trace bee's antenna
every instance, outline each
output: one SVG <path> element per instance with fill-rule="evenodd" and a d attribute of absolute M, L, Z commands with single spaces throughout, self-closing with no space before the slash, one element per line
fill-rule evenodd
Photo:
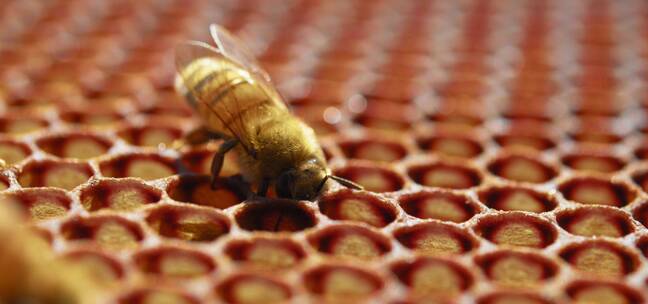
<path fill-rule="evenodd" d="M 344 178 L 337 176 L 332 175 L 328 175 L 326 176 L 334 180 L 340 184 L 348 188 L 356 190 L 361 190 L 365 189 L 360 185 L 354 182 Z"/>

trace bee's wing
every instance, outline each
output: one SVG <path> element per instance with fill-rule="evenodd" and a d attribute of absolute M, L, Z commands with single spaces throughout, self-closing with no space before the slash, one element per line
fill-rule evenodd
<path fill-rule="evenodd" d="M 216 24 L 210 24 L 210 33 L 218 49 L 221 53 L 242 65 L 268 82 L 271 82 L 269 75 L 261 67 L 258 61 L 257 61 L 252 53 L 239 38 L 235 37 L 233 34 L 223 27 Z"/>
<path fill-rule="evenodd" d="M 215 24 L 210 24 L 210 33 L 220 53 L 243 66 L 250 71 L 253 75 L 257 82 L 262 83 L 263 87 L 267 94 L 274 99 L 283 101 L 283 99 L 274 86 L 269 75 L 261 66 L 252 53 L 239 38 L 236 37 L 230 32 L 222 26 Z"/>
<path fill-rule="evenodd" d="M 205 108 L 209 110 L 217 120 L 215 123 L 219 125 L 223 130 L 218 131 L 228 131 L 229 135 L 236 137 L 241 145 L 248 153 L 253 154 L 252 144 L 250 140 L 250 133 L 239 114 L 243 108 L 247 108 L 252 101 L 242 99 L 238 99 L 237 96 L 230 94 L 219 96 L 217 100 L 202 100 L 206 96 L 210 96 L 207 91 L 214 89 L 213 84 L 218 84 L 223 83 L 217 78 L 222 76 L 210 69 L 205 69 L 198 65 L 191 65 L 199 59 L 210 58 L 232 62 L 238 65 L 238 63 L 231 61 L 228 57 L 223 55 L 219 50 L 205 43 L 196 41 L 190 41 L 176 46 L 176 66 L 178 73 L 176 80 L 176 90 L 185 96 L 189 103 L 196 108 Z M 251 77 L 249 81 L 255 81 Z M 195 84 L 188 86 L 184 84 Z M 236 100 L 228 100 L 232 98 Z"/>

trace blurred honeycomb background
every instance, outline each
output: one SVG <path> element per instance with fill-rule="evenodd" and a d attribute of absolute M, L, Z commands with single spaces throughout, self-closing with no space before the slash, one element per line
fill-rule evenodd
<path fill-rule="evenodd" d="M 213 0 L 115 0 L 0 1 L 0 157 L 10 165 L 0 175 L 3 203 L 19 206 L 25 223 L 47 242 L 60 259 L 86 266 L 107 292 L 94 303 L 544 303 L 646 303 L 648 278 L 648 163 L 648 124 L 648 5 L 644 1 L 476 0 L 443 1 Z M 171 144 L 201 123 L 173 89 L 175 44 L 188 39 L 209 41 L 208 24 L 219 23 L 241 37 L 255 53 L 297 115 L 316 128 L 334 173 L 364 185 L 366 192 L 334 188 L 314 202 L 249 201 L 236 182 L 237 169 L 230 157 L 216 191 L 209 188 L 208 166 L 220 142 L 172 150 Z"/>

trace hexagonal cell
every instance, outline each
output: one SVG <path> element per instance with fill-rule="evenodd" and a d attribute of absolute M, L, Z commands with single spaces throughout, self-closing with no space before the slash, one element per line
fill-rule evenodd
<path fill-rule="evenodd" d="M 311 233 L 307 238 L 310 245 L 320 252 L 333 255 L 337 257 L 349 258 L 367 260 L 380 257 L 391 250 L 390 239 L 385 236 L 381 233 L 365 227 L 356 225 L 342 224 L 344 225 L 337 225 L 329 226 L 321 230 Z"/>
<path fill-rule="evenodd" d="M 396 141 L 392 141 L 373 139 L 361 139 L 359 140 L 345 140 L 337 143 L 340 147 L 340 148 L 347 158 L 354 159 L 359 159 L 382 162 L 392 162 L 397 161 L 407 156 L 408 152 L 405 146 Z"/>
<path fill-rule="evenodd" d="M 612 173 L 620 170 L 624 168 L 626 164 L 624 161 L 617 157 L 609 155 L 605 155 L 598 153 L 571 153 L 573 154 L 568 154 L 562 157 L 562 163 L 575 170 L 605 173 Z"/>
<path fill-rule="evenodd" d="M 457 164 L 453 164 L 441 162 L 435 162 L 427 164 L 417 165 L 408 168 L 408 175 L 417 183 L 424 186 L 454 189 L 465 189 L 477 186 L 482 183 L 482 177 L 479 171 L 471 167 Z"/>
<path fill-rule="evenodd" d="M 100 282 L 107 283 L 116 281 L 120 279 L 124 276 L 125 272 L 124 268 L 119 261 L 105 253 L 99 251 L 85 250 L 77 250 L 65 253 L 64 258 L 89 270 L 91 276 Z"/>
<path fill-rule="evenodd" d="M 236 221 L 241 228 L 250 231 L 269 231 L 273 232 L 288 231 L 300 231 L 315 226 L 318 221 L 313 211 L 305 203 L 286 200 L 270 200 L 272 201 L 250 202 L 246 203 L 243 208 L 237 210 L 235 217 Z"/>
<path fill-rule="evenodd" d="M 293 292 L 287 284 L 269 276 L 260 274 L 234 274 L 221 282 L 215 287 L 216 293 L 219 297 L 228 303 L 237 304 L 251 304 L 274 303 L 283 303 L 291 299 Z"/>
<path fill-rule="evenodd" d="M 588 144 L 616 144 L 622 141 L 623 137 L 610 131 L 601 131 L 597 132 L 573 132 L 568 135 L 575 141 L 579 143 Z"/>
<path fill-rule="evenodd" d="M 591 281 L 579 280 L 569 284 L 565 289 L 565 292 L 574 303 L 609 304 L 635 304 L 644 303 L 645 299 L 638 290 L 636 290 L 621 283 L 604 281 Z"/>
<path fill-rule="evenodd" d="M 639 186 L 644 192 L 648 192 L 648 170 L 646 169 L 642 169 L 637 171 L 632 174 L 632 178 L 635 184 Z"/>
<path fill-rule="evenodd" d="M 326 216 L 334 220 L 345 220 L 364 223 L 376 227 L 383 227 L 389 224 L 395 220 L 397 216 L 397 208 L 382 198 L 366 192 L 356 192 L 346 189 L 338 191 L 325 194 L 319 198 L 318 203 L 320 212 Z"/>
<path fill-rule="evenodd" d="M 90 133 L 67 133 L 63 134 L 59 134 L 46 136 L 41 138 L 36 141 L 37 146 L 44 151 L 52 155 L 63 158 L 87 159 L 100 156 L 106 153 L 111 148 L 113 144 L 109 139 Z"/>
<path fill-rule="evenodd" d="M 238 262 L 242 262 L 263 268 L 276 269 L 288 269 L 296 265 L 306 257 L 306 253 L 300 244 L 294 241 L 290 238 L 278 238 L 257 237 L 250 239 L 237 239 L 229 241 L 224 248 L 224 253 L 233 260 Z"/>
<path fill-rule="evenodd" d="M 0 159 L 4 160 L 8 165 L 13 165 L 21 161 L 30 156 L 32 152 L 30 148 L 25 144 L 21 142 L 15 140 L 7 139 L 0 139 Z"/>
<path fill-rule="evenodd" d="M 584 206 L 576 209 L 563 210 L 556 214 L 556 218 L 560 226 L 567 231 L 575 235 L 579 235 L 589 237 L 603 236 L 612 237 L 621 237 L 633 232 L 634 228 L 628 214 L 615 208 L 605 207 Z"/>
<path fill-rule="evenodd" d="M 136 267 L 143 273 L 176 278 L 193 278 L 207 275 L 215 270 L 216 266 L 212 258 L 202 252 L 174 247 L 165 246 L 163 247 L 150 248 L 136 253 L 133 257 L 133 261 Z"/>
<path fill-rule="evenodd" d="M 534 157 L 523 155 L 512 154 L 496 158 L 487 165 L 488 171 L 495 175 L 512 181 L 532 183 L 543 183 L 549 181 L 558 175 L 558 170 L 540 161 Z"/>
<path fill-rule="evenodd" d="M 396 172 L 383 166 L 376 165 L 366 162 L 351 162 L 350 164 L 342 168 L 336 169 L 334 172 L 335 175 L 351 180 L 363 186 L 365 190 L 373 192 L 390 192 L 399 190 L 403 188 L 405 182 L 402 176 L 401 176 Z"/>
<path fill-rule="evenodd" d="M 438 135 L 430 137 L 419 138 L 417 141 L 420 148 L 425 151 L 436 153 L 448 156 L 467 158 L 474 158 L 481 154 L 484 150 L 481 144 L 476 140 L 469 137 L 451 134 L 446 135 Z"/>
<path fill-rule="evenodd" d="M 211 186 L 211 177 L 204 175 L 180 175 L 177 179 L 173 180 L 167 187 L 167 192 L 171 198 L 177 201 L 220 209 L 224 209 L 240 203 L 246 199 L 246 195 L 242 189 L 240 181 L 230 178 L 219 178 L 214 189 Z"/>
<path fill-rule="evenodd" d="M 365 109 L 359 114 L 354 117 L 353 121 L 356 123 L 368 128 L 380 130 L 399 131 L 404 131 L 409 129 L 412 125 L 416 115 L 415 108 L 409 104 L 375 99 L 370 99 L 369 101 L 364 103 Z"/>
<path fill-rule="evenodd" d="M 26 114 L 13 113 L 11 114 L 6 114 L 4 117 L 0 117 L 0 133 L 16 135 L 20 135 L 37 131 L 42 130 L 48 128 L 49 124 L 45 119 L 39 118 L 32 115 Z"/>
<path fill-rule="evenodd" d="M 620 207 L 627 205 L 635 199 L 638 194 L 625 183 L 612 181 L 604 178 L 591 176 L 589 177 L 576 177 L 559 184 L 558 189 L 566 199 L 582 204 L 591 205 L 606 205 Z"/>
<path fill-rule="evenodd" d="M 404 246 L 420 254 L 433 255 L 462 254 L 469 252 L 479 246 L 479 243 L 473 235 L 461 228 L 452 225 L 434 222 L 429 222 L 417 224 L 412 226 L 399 228 L 393 232 L 394 238 Z"/>
<path fill-rule="evenodd" d="M 558 204 L 555 198 L 547 193 L 537 191 L 527 187 L 519 186 L 493 186 L 478 192 L 478 196 L 481 202 L 493 209 L 507 211 L 524 211 L 538 213 L 550 211 L 556 208 Z"/>
<path fill-rule="evenodd" d="M 449 259 L 434 257 L 419 257 L 411 261 L 398 261 L 391 265 L 391 270 L 396 276 L 400 282 L 408 287 L 410 293 L 416 296 L 432 296 L 436 298 L 443 298 L 450 299 L 456 297 L 466 290 L 470 289 L 474 282 L 474 278 L 466 268 L 460 264 Z"/>
<path fill-rule="evenodd" d="M 216 210 L 204 208 L 188 206 L 178 206 L 167 205 L 153 208 L 146 217 L 146 221 L 150 227 L 160 235 L 164 237 L 199 242 L 210 242 L 228 233 L 230 229 L 230 223 L 227 217 Z"/>
<path fill-rule="evenodd" d="M 490 215 L 481 218 L 473 228 L 476 233 L 494 243 L 500 245 L 504 245 L 539 248 L 543 248 L 554 242 L 557 236 L 557 231 L 551 222 L 536 216 L 520 212 L 505 213 Z"/>
<path fill-rule="evenodd" d="M 632 214 L 633 218 L 642 224 L 646 227 L 648 227 L 648 202 L 644 201 L 632 210 Z"/>
<path fill-rule="evenodd" d="M 160 126 L 148 125 L 146 126 L 130 127 L 123 130 L 118 133 L 118 136 L 125 140 L 127 142 L 133 145 L 155 147 L 161 144 L 169 146 L 174 141 L 182 137 L 182 130 L 169 126 Z"/>
<path fill-rule="evenodd" d="M 65 216 L 70 208 L 72 200 L 63 190 L 55 189 L 36 188 L 34 189 L 26 189 L 14 192 L 3 194 L 2 198 L 8 202 L 13 202 L 27 213 L 29 213 L 32 220 L 45 220 Z"/>
<path fill-rule="evenodd" d="M 542 296 L 528 291 L 497 291 L 479 297 L 476 301 L 477 304 L 504 304 L 508 303 L 521 304 L 551 304 L 555 302 Z"/>
<path fill-rule="evenodd" d="M 638 250 L 639 249 L 641 251 L 644 256 L 644 257 L 648 257 L 648 236 L 644 236 L 646 235 L 639 237 L 635 244 Z"/>
<path fill-rule="evenodd" d="M 614 242 L 603 240 L 590 240 L 579 243 L 569 244 L 561 249 L 559 253 L 560 257 L 570 264 L 575 269 L 581 272 L 591 275 L 606 277 L 617 277 L 626 275 L 635 271 L 641 264 L 639 257 L 628 248 Z"/>
<path fill-rule="evenodd" d="M 107 208 L 118 211 L 130 211 L 135 210 L 144 205 L 152 204 L 158 202 L 161 198 L 162 192 L 154 187 L 147 185 L 136 179 L 104 179 L 91 184 L 90 186 L 82 189 L 80 193 L 80 197 L 81 203 L 86 210 L 91 211 L 96 211 Z"/>
<path fill-rule="evenodd" d="M 136 289 L 117 299 L 117 303 L 122 304 L 139 304 L 162 303 L 187 304 L 198 304 L 202 302 L 189 295 L 179 291 L 153 288 L 143 288 L 141 289 Z"/>
<path fill-rule="evenodd" d="M 178 170 L 173 160 L 157 154 L 148 153 L 150 154 L 130 154 L 120 155 L 111 159 L 103 161 L 99 164 L 100 170 L 103 175 L 109 177 L 137 177 L 146 180 L 154 180 L 170 176 L 176 174 Z"/>
<path fill-rule="evenodd" d="M 0 191 L 3 191 L 9 188 L 10 186 L 10 182 L 8 177 L 0 174 Z"/>
<path fill-rule="evenodd" d="M 510 250 L 500 250 L 490 253 L 481 255 L 474 258 L 475 262 L 489 279 L 502 285 L 516 287 L 527 287 L 539 284 L 554 277 L 559 270 L 558 264 L 542 255 L 536 253 Z"/>
<path fill-rule="evenodd" d="M 347 302 L 357 300 L 365 299 L 378 292 L 383 288 L 384 284 L 383 280 L 376 274 L 367 270 L 360 268 L 342 264 L 320 264 L 320 265 L 305 271 L 302 278 L 302 281 L 308 293 L 331 302 Z"/>
<path fill-rule="evenodd" d="M 412 216 L 423 219 L 436 219 L 444 221 L 449 221 L 459 223 L 467 221 L 481 210 L 477 203 L 467 196 L 462 194 L 457 194 L 447 191 L 424 191 L 426 190 L 400 196 L 399 203 L 402 209 L 407 213 Z"/>
<path fill-rule="evenodd" d="M 24 187 L 55 187 L 70 190 L 87 181 L 94 175 L 92 168 L 86 163 L 62 161 L 43 160 L 41 161 L 30 161 L 21 168 L 17 175 L 18 182 Z"/>
<path fill-rule="evenodd" d="M 62 120 L 70 124 L 79 125 L 85 125 L 97 127 L 104 127 L 120 123 L 125 120 L 125 116 L 120 113 L 110 109 L 106 109 L 101 111 L 73 110 L 64 112 L 59 115 Z"/>
<path fill-rule="evenodd" d="M 132 249 L 137 247 L 144 237 L 143 232 L 138 224 L 118 216 L 94 216 L 90 217 L 76 217 L 64 222 L 61 227 L 61 233 L 64 238 L 68 240 L 82 241 L 91 241 L 103 248 L 111 250 L 115 250 Z"/>
<path fill-rule="evenodd" d="M 541 135 L 537 135 L 517 134 L 511 133 L 509 134 L 503 134 L 494 136 L 494 140 L 499 146 L 504 147 L 511 149 L 520 148 L 529 148 L 534 150 L 543 151 L 553 149 L 556 145 L 555 141 L 550 138 L 551 137 Z"/>
<path fill-rule="evenodd" d="M 201 147 L 193 147 L 188 151 L 184 152 L 181 157 L 182 164 L 190 171 L 196 174 L 211 175 L 211 165 L 214 155 L 219 147 L 215 146 L 203 146 Z M 235 153 L 227 153 L 219 176 L 224 177 L 232 176 L 240 173 L 240 170 L 238 166 Z"/>

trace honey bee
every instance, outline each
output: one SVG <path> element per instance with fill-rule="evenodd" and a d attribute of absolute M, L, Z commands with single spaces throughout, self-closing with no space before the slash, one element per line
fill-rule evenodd
<path fill-rule="evenodd" d="M 331 175 L 313 129 L 292 114 L 280 95 L 271 82 L 269 75 L 262 69 L 249 50 L 235 37 L 225 29 L 217 25 L 211 24 L 210 31 L 215 47 L 203 42 L 192 41 L 182 44 L 176 48 L 176 62 L 178 73 L 176 88 L 201 117 L 205 128 L 209 133 L 225 139 L 213 159 L 211 167 L 212 188 L 222 168 L 225 154 L 233 149 L 237 154 L 238 163 L 243 176 L 247 181 L 257 185 L 257 195 L 265 196 L 269 187 L 273 184 L 276 194 L 281 198 L 312 200 L 327 187 L 327 180 L 332 179 L 344 186 L 355 189 L 362 189 L 359 185 L 343 178 Z"/>

